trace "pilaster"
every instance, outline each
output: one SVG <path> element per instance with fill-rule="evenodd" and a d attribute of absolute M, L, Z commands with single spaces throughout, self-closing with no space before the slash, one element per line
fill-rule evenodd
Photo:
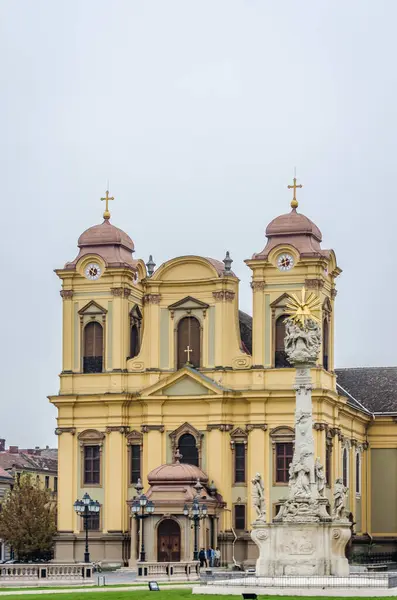
<path fill-rule="evenodd" d="M 63 348 L 62 358 L 63 356 L 62 368 L 63 372 L 71 372 L 73 367 L 73 343 L 72 339 L 73 327 L 73 304 L 72 300 L 73 296 L 73 290 L 62 290 L 60 294 L 63 300 L 63 334 L 62 338 Z"/>
<path fill-rule="evenodd" d="M 127 470 L 127 454 L 126 445 L 123 427 L 106 427 L 107 439 L 105 459 L 106 459 L 105 480 L 105 527 L 108 532 L 121 532 L 126 530 L 126 514 L 127 508 L 126 501 L 127 483 L 125 477 Z"/>
<path fill-rule="evenodd" d="M 253 366 L 261 366 L 265 365 L 265 335 L 270 335 L 270 331 L 265 331 L 265 296 L 264 291 L 265 285 L 265 281 L 253 281 L 251 285 L 253 297 L 253 313 L 252 344 L 252 350 Z"/>
<path fill-rule="evenodd" d="M 57 528 L 59 532 L 73 532 L 75 528 L 74 525 L 75 513 L 72 506 L 77 498 L 77 462 L 79 455 L 75 433 L 75 428 L 71 427 L 64 428 L 60 427 L 54 431 L 58 436 L 58 485 L 57 508 Z"/>

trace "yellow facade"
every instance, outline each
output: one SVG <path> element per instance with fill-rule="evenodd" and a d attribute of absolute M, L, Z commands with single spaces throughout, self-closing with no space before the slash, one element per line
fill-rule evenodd
<path fill-rule="evenodd" d="M 109 259 L 109 241 L 98 244 L 87 242 L 77 260 L 56 271 L 62 282 L 63 314 L 63 359 L 59 393 L 49 399 L 58 408 L 59 463 L 57 560 L 76 560 L 82 557 L 82 523 L 73 510 L 74 500 L 87 492 L 101 504 L 100 528 L 94 534 L 93 558 L 127 563 L 130 557 L 129 536 L 131 525 L 127 502 L 136 494 L 130 481 L 131 447 L 138 443 L 141 454 L 141 472 L 144 488 L 148 488 L 147 474 L 160 465 L 173 462 L 178 435 L 191 431 L 197 440 L 200 466 L 222 495 L 224 506 L 219 510 L 216 543 L 222 544 L 226 563 L 230 558 L 235 504 L 246 506 L 246 531 L 254 518 L 250 500 L 250 481 L 257 471 L 264 475 L 269 521 L 274 514 L 279 498 L 288 493 L 287 483 L 278 482 L 275 470 L 277 444 L 293 440 L 295 393 L 293 389 L 294 368 L 275 368 L 277 318 L 285 314 L 288 297 L 306 288 L 316 293 L 322 302 L 317 317 L 328 326 L 328 348 L 320 354 L 317 367 L 312 369 L 314 433 L 317 453 L 323 463 L 329 458 L 327 495 L 332 499 L 332 484 L 347 467 L 350 510 L 356 523 L 356 534 L 396 535 L 397 523 L 387 524 L 372 503 L 387 503 L 378 487 L 383 475 L 377 475 L 377 493 L 372 488 L 371 461 L 381 463 L 383 450 L 397 465 L 397 438 L 392 416 L 374 420 L 368 411 L 359 410 L 337 392 L 334 365 L 335 278 L 340 274 L 334 252 L 311 253 L 300 251 L 294 236 L 287 236 L 267 253 L 245 261 L 252 272 L 252 354 L 247 353 L 240 338 L 238 303 L 239 279 L 221 264 L 199 256 L 183 256 L 165 262 L 150 277 L 142 259 L 121 264 Z M 200 364 L 193 368 L 188 364 L 178 369 L 178 325 L 185 317 L 194 317 L 200 324 Z M 102 372 L 84 373 L 87 349 L 84 336 L 88 324 L 96 322 L 102 329 Z M 95 485 L 83 482 L 85 447 L 92 445 L 100 448 L 100 476 Z M 245 482 L 234 483 L 234 442 L 245 443 Z M 239 531 L 239 560 L 252 560 L 248 533 Z M 139 314 L 139 352 L 131 359 L 131 322 Z M 278 268 L 279 256 L 292 256 L 294 267 L 285 272 Z M 86 278 L 91 264 L 99 268 L 100 275 L 95 279 Z M 355 473 L 359 464 L 359 484 Z"/>

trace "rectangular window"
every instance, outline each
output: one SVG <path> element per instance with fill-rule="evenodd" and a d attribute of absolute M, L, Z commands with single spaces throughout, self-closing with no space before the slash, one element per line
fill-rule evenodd
<path fill-rule="evenodd" d="M 246 528 L 246 506 L 244 505 L 235 505 L 234 508 L 234 526 L 236 530 L 243 530 L 243 532 Z"/>
<path fill-rule="evenodd" d="M 136 484 L 141 477 L 141 448 L 139 444 L 135 444 L 130 446 L 131 464 L 131 483 Z"/>
<path fill-rule="evenodd" d="M 88 485 L 92 484 L 96 485 L 100 484 L 100 445 L 88 445 L 84 447 L 84 485 Z"/>
<path fill-rule="evenodd" d="M 287 484 L 289 480 L 289 467 L 293 457 L 293 442 L 277 442 L 276 445 L 276 463 L 275 467 L 276 473 L 276 478 L 275 476 L 276 483 L 283 483 Z"/>
<path fill-rule="evenodd" d="M 49 489 L 49 476 L 45 476 L 45 489 Z"/>
<path fill-rule="evenodd" d="M 245 450 L 245 443 L 236 443 L 234 449 L 234 467 L 235 483 L 245 483 L 246 479 L 245 458 L 246 451 Z"/>
<path fill-rule="evenodd" d="M 58 490 L 58 478 L 56 475 L 54 478 L 54 490 L 52 490 L 56 493 Z"/>
<path fill-rule="evenodd" d="M 87 521 L 87 527 L 89 531 L 98 531 L 100 528 L 100 513 L 94 513 L 96 514 L 89 515 Z M 83 525 L 84 527 L 84 522 Z"/>

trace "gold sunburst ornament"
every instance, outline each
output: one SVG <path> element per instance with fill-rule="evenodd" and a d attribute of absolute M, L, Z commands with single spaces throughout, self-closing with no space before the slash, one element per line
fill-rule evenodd
<path fill-rule="evenodd" d="M 304 328 L 308 319 L 312 319 L 314 321 L 319 323 L 320 319 L 312 313 L 313 311 L 318 310 L 321 303 L 319 298 L 314 293 L 310 293 L 306 298 L 305 288 L 302 288 L 301 295 L 301 299 L 294 294 L 286 306 L 287 310 L 287 313 L 294 322 Z"/>

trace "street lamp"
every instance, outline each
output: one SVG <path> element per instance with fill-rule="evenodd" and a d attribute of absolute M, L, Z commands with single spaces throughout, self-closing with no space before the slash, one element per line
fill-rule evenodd
<path fill-rule="evenodd" d="M 88 493 L 85 493 L 82 499 L 77 499 L 74 504 L 74 509 L 77 514 L 82 517 L 84 522 L 85 538 L 85 543 L 84 562 L 89 564 L 90 558 L 88 544 L 88 520 L 89 516 L 99 513 L 100 509 L 100 503 L 92 499 L 91 498 Z"/>
<path fill-rule="evenodd" d="M 199 524 L 200 520 L 205 519 L 208 512 L 206 504 L 200 505 L 199 500 L 200 493 L 203 488 L 198 480 L 194 487 L 196 490 L 197 495 L 196 495 L 190 508 L 190 510 L 187 504 L 184 505 L 183 514 L 193 522 L 194 532 L 194 547 L 193 560 L 197 561 L 199 553 L 198 548 L 198 534 Z"/>
<path fill-rule="evenodd" d="M 144 519 L 154 513 L 155 507 L 153 502 L 147 498 L 146 494 L 142 494 L 143 487 L 139 478 L 139 480 L 135 487 L 137 491 L 138 495 L 134 500 L 131 506 L 131 513 L 134 518 L 138 519 L 140 523 L 141 539 L 140 562 L 145 562 L 146 558 L 144 544 Z"/>

